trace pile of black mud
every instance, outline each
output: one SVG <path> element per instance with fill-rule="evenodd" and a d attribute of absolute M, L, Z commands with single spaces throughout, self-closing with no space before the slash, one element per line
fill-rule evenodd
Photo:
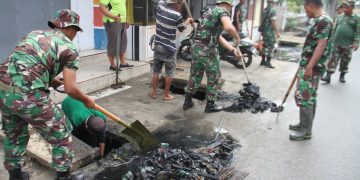
<path fill-rule="evenodd" d="M 243 84 L 243 90 L 242 88 L 239 92 L 240 96 L 228 95 L 225 92 L 220 94 L 220 98 L 218 99 L 225 99 L 224 97 L 231 97 L 226 99 L 230 100 L 233 101 L 233 105 L 224 108 L 225 113 L 226 112 L 232 112 L 236 113 L 239 112 L 250 111 L 255 114 L 259 112 L 263 113 L 265 111 L 269 109 L 273 112 L 277 112 L 280 110 L 279 109 L 275 103 L 260 96 L 260 91 L 259 87 L 254 84 L 246 83 Z"/>
<path fill-rule="evenodd" d="M 112 179 L 135 180 L 139 179 L 143 180 L 162 179 L 180 179 L 192 180 L 203 179 L 229 179 L 237 172 L 230 165 L 233 155 L 232 151 L 236 148 L 240 146 L 237 141 L 232 138 L 228 135 L 222 135 L 221 140 L 200 148 L 193 149 L 180 147 L 178 148 L 173 148 L 169 147 L 169 144 L 164 143 L 158 148 L 145 154 L 140 154 L 131 144 L 127 144 L 117 149 L 112 150 L 102 162 L 111 162 L 118 161 L 125 164 L 118 168 L 110 167 L 105 169 L 96 175 L 95 179 Z"/>

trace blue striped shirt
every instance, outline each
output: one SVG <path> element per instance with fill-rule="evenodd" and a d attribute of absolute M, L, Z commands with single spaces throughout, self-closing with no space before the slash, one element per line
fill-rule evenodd
<path fill-rule="evenodd" d="M 185 26 L 182 17 L 180 13 L 167 7 L 166 7 L 160 3 L 159 4 L 157 8 L 156 23 L 156 30 L 155 45 L 161 45 L 166 49 L 174 53 L 176 53 L 176 31 L 177 29 L 182 32 L 186 27 Z"/>

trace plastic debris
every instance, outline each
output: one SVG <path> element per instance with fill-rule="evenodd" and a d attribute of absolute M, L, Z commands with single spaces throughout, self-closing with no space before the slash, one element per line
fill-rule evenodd
<path fill-rule="evenodd" d="M 124 180 L 139 179 L 149 180 L 156 179 L 164 180 L 171 179 L 188 179 L 192 180 L 205 179 L 226 179 L 230 178 L 234 169 L 230 167 L 230 164 L 233 156 L 231 151 L 240 146 L 238 142 L 227 135 L 223 135 L 220 141 L 213 142 L 208 146 L 196 149 L 180 148 L 171 148 L 169 144 L 163 142 L 161 147 L 144 155 L 139 154 L 133 146 L 129 144 L 127 144 L 119 148 L 112 151 L 105 157 L 108 161 L 127 160 L 127 173 L 123 174 L 119 174 L 119 176 L 114 179 L 121 179 L 119 177 Z M 106 171 L 101 173 L 106 174 Z"/>

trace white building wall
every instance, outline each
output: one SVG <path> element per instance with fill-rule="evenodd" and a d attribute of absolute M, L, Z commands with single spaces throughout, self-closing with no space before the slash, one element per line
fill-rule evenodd
<path fill-rule="evenodd" d="M 79 51 L 84 50 L 88 50 L 93 49 L 95 48 L 94 35 L 94 23 L 93 0 L 71 0 L 71 9 L 76 12 L 80 15 L 80 25 L 83 30 L 83 32 L 79 32 L 74 40 L 74 42 L 77 46 Z"/>

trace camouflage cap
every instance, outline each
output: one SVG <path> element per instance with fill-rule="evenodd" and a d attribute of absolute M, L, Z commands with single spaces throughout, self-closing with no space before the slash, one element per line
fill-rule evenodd
<path fill-rule="evenodd" d="M 336 9 L 337 10 L 344 7 L 343 6 L 342 4 L 341 4 L 337 6 Z"/>
<path fill-rule="evenodd" d="M 78 30 L 79 31 L 83 31 L 80 27 L 79 23 L 80 19 L 80 16 L 76 13 L 75 12 L 68 9 L 65 9 L 57 11 L 56 15 L 56 19 L 48 21 L 48 26 L 53 29 L 56 27 L 57 28 L 63 28 L 71 26 L 75 26 Z"/>
<path fill-rule="evenodd" d="M 348 1 L 343 3 L 342 6 L 350 6 L 355 7 L 355 1 L 351 0 Z"/>
<path fill-rule="evenodd" d="M 233 1 L 231 0 L 217 0 L 216 3 L 217 4 L 222 3 L 226 3 L 230 5 L 231 6 L 233 6 L 232 2 L 233 4 Z"/>

